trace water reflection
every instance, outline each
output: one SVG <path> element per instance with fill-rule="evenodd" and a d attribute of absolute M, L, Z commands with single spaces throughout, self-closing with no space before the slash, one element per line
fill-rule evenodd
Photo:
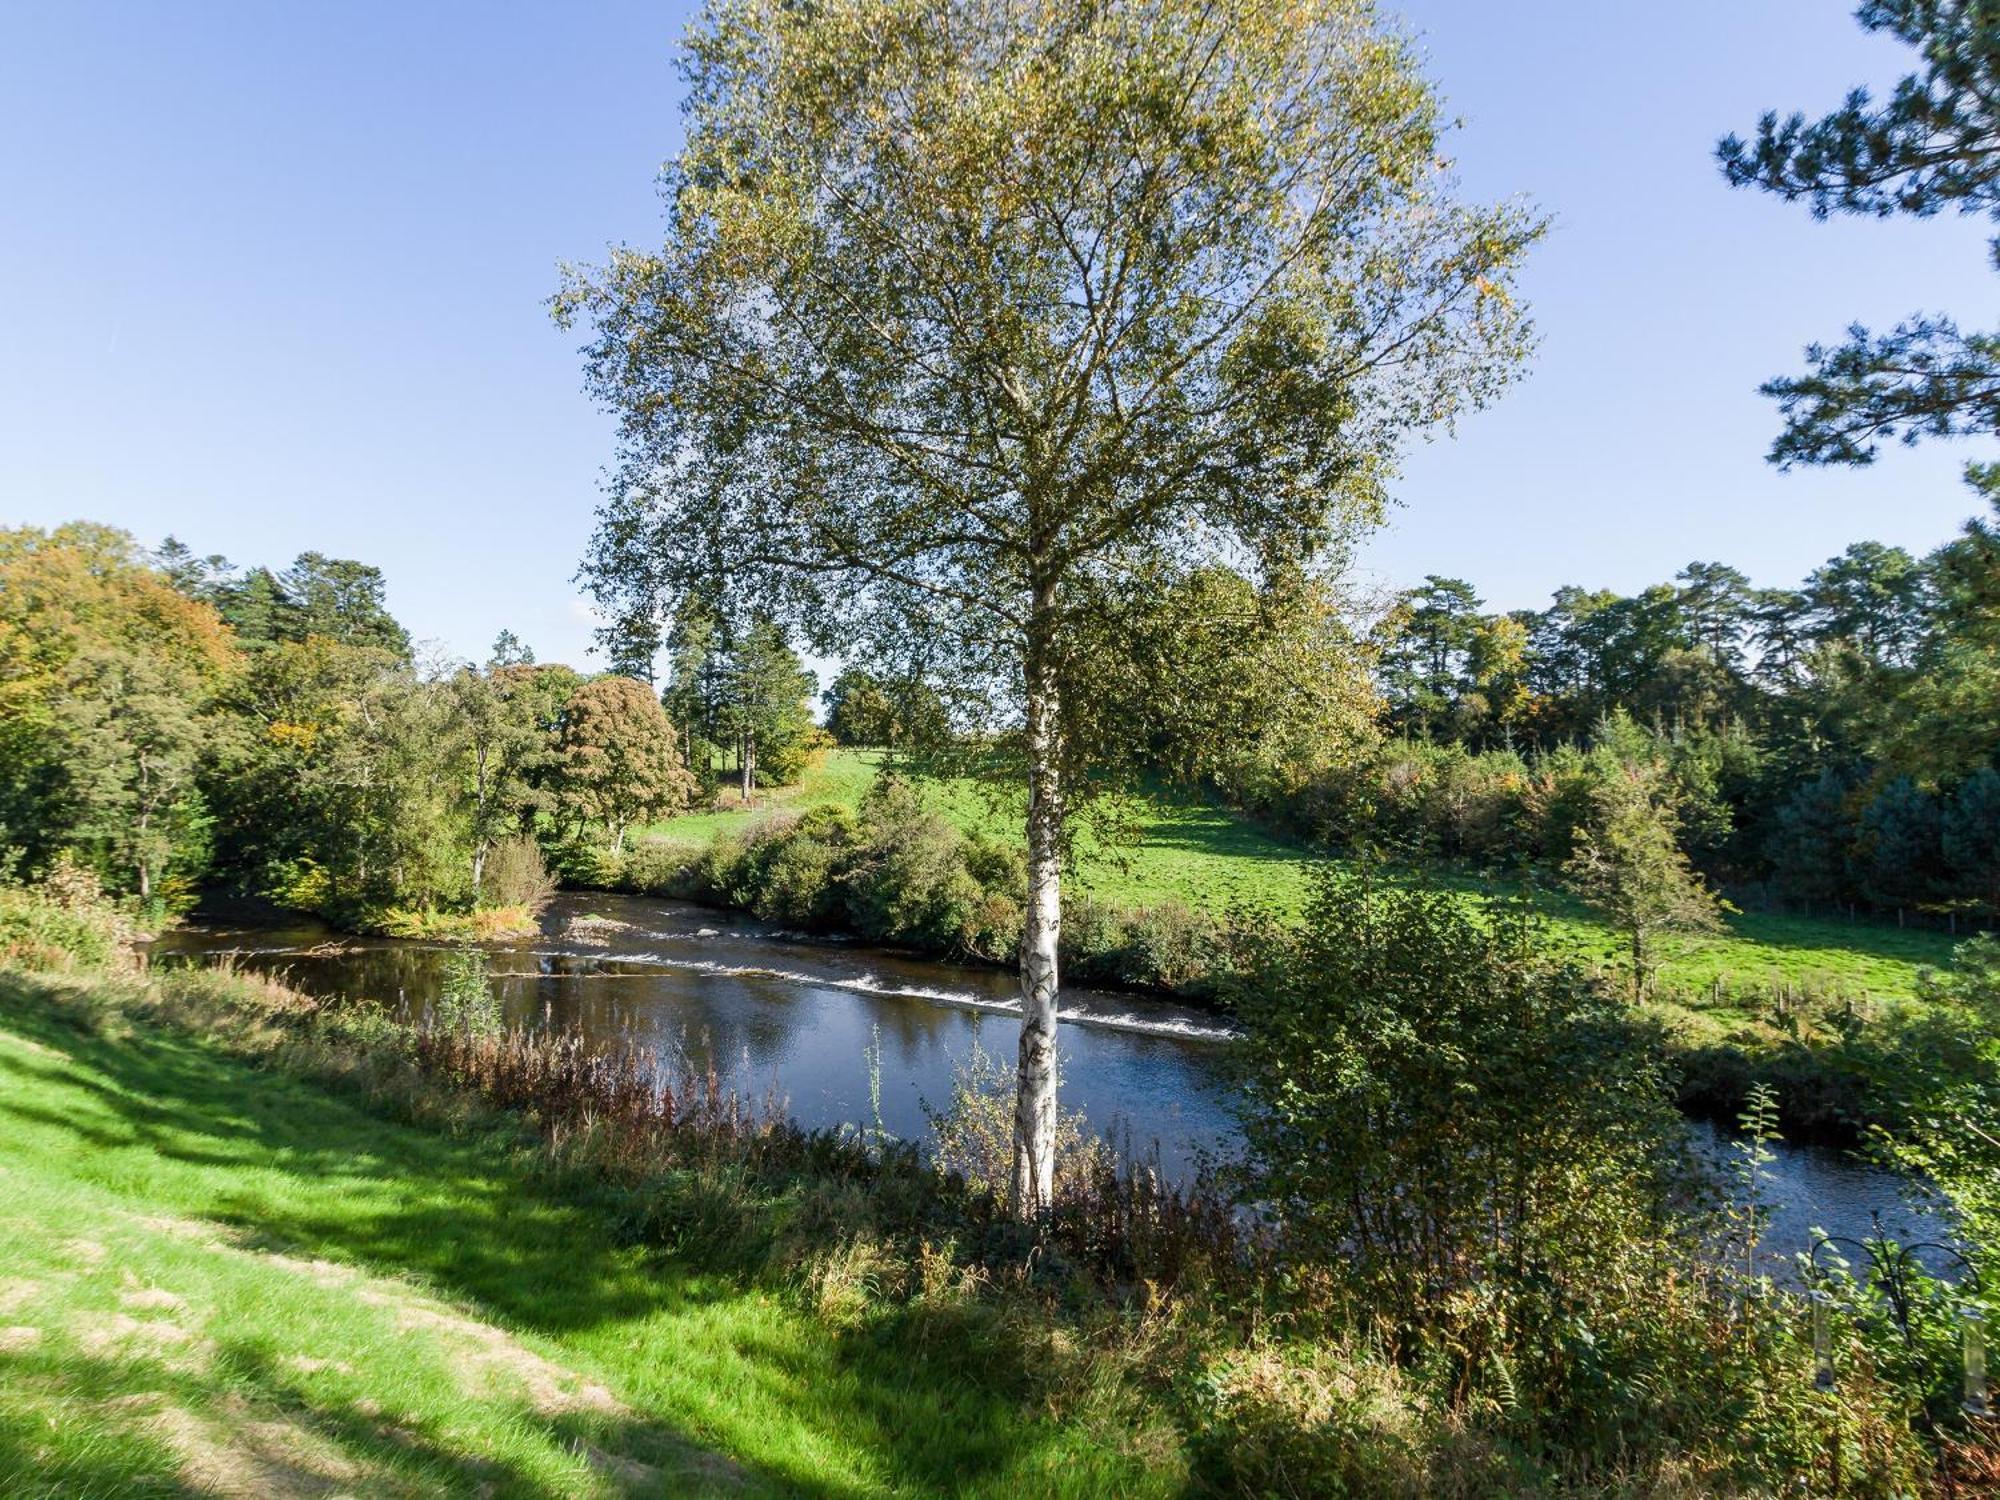
<path fill-rule="evenodd" d="M 925 1108 L 948 1101 L 955 1071 L 977 1056 L 1011 1061 L 1018 1042 L 1017 993 L 1013 977 L 991 969 L 944 965 L 854 946 L 813 942 L 683 902 L 571 892 L 553 902 L 535 939 L 492 945 L 489 957 L 503 1011 L 511 1023 L 575 1028 L 599 1042 L 636 1044 L 666 1057 L 680 1052 L 754 1099 L 776 1093 L 801 1122 L 814 1127 L 867 1122 L 871 1112 L 868 1053 L 879 1042 L 882 1057 L 881 1110 L 884 1128 L 910 1138 L 926 1130 Z M 1065 1105 L 1082 1111 L 1094 1129 L 1159 1147 L 1162 1167 L 1177 1177 L 1234 1136 L 1222 1065 L 1227 1029 L 1211 1015 L 1129 996 L 1073 991 L 1065 994 L 1059 1053 Z M 416 1012 L 438 992 L 447 950 L 439 944 L 341 937 L 311 920 L 288 916 L 268 922 L 209 921 L 169 934 L 155 947 L 157 961 L 194 961 L 226 955 L 247 967 L 282 975 L 306 993 L 377 1001 Z"/>
<path fill-rule="evenodd" d="M 1018 1040 L 1016 981 L 997 970 L 939 964 L 857 946 L 806 941 L 745 919 L 680 902 L 573 892 L 552 902 L 536 938 L 491 946 L 491 966 L 505 1014 L 515 1024 L 576 1028 L 601 1043 L 634 1043 L 666 1057 L 681 1052 L 754 1100 L 773 1095 L 810 1127 L 870 1122 L 869 1049 L 880 1041 L 882 1124 L 898 1136 L 917 1137 L 926 1131 L 925 1105 L 943 1106 L 956 1070 L 977 1055 L 1011 1062 Z M 1227 1150 L 1236 1139 L 1224 1064 L 1228 1032 L 1212 1015 L 1125 995 L 1070 991 L 1065 994 L 1059 1049 L 1064 1106 L 1081 1110 L 1093 1128 L 1159 1151 L 1166 1172 L 1184 1176 L 1201 1154 Z M 282 975 L 307 993 L 363 999 L 419 1012 L 438 991 L 448 950 L 437 944 L 344 937 L 309 919 L 208 920 L 168 935 L 155 946 L 158 961 L 203 961 L 226 953 L 247 967 Z M 1825 1149 L 1779 1146 L 1762 1190 L 1771 1209 L 1767 1261 L 1776 1268 L 1809 1245 L 1812 1228 L 1858 1238 L 1881 1226 L 1898 1239 L 1941 1239 L 1941 1220 L 1905 1202 L 1897 1177 Z M 1693 1126 L 1702 1155 L 1725 1164 L 1734 1153 L 1722 1131 Z"/>

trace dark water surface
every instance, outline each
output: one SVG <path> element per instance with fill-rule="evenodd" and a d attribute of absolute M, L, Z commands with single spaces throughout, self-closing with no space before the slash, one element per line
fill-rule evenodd
<path fill-rule="evenodd" d="M 667 1057 L 680 1049 L 756 1100 L 774 1094 L 808 1127 L 871 1122 L 868 1050 L 880 1039 L 882 1124 L 905 1139 L 925 1133 L 925 1105 L 940 1109 L 950 1097 L 955 1072 L 980 1054 L 1011 1064 L 1018 1037 L 1018 992 L 1014 975 L 789 935 L 746 917 L 665 899 L 565 892 L 549 906 L 537 937 L 488 945 L 491 969 L 509 1021 L 581 1030 L 606 1044 L 636 1043 Z M 1203 1154 L 1229 1150 L 1236 1140 L 1226 1068 L 1229 1029 L 1212 1015 L 1133 995 L 1065 990 L 1059 1039 L 1064 1105 L 1143 1152 L 1155 1147 L 1168 1174 L 1187 1175 Z M 168 934 L 153 946 L 155 961 L 210 961 L 224 956 L 316 995 L 349 997 L 419 1011 L 436 996 L 449 949 L 437 943 L 347 937 L 308 917 L 262 913 L 241 920 L 210 916 Z M 1822 1149 L 1781 1145 L 1766 1172 L 1763 1195 L 1773 1211 L 1767 1246 L 1774 1259 L 1806 1248 L 1813 1227 L 1848 1236 L 1872 1234 L 1875 1217 L 1898 1239 L 1935 1238 L 1936 1220 L 1905 1205 L 1895 1176 Z M 1732 1148 L 1714 1127 L 1696 1125 L 1696 1145 L 1707 1156 L 1726 1159 Z"/>

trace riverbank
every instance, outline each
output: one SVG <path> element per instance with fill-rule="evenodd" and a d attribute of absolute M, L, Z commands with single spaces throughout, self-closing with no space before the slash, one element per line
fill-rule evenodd
<path fill-rule="evenodd" d="M 947 964 L 772 928 L 751 918 L 670 900 L 593 892 L 558 894 L 533 939 L 492 943 L 483 951 L 499 1019 L 506 1025 L 562 1031 L 614 1052 L 632 1046 L 716 1070 L 723 1088 L 755 1099 L 778 1095 L 803 1127 L 836 1130 L 861 1122 L 904 1142 L 929 1139 L 932 1113 L 949 1106 L 967 1070 L 984 1057 L 986 1076 L 1002 1073 L 1018 1047 L 1016 982 L 998 969 Z M 1173 1184 L 1189 1181 L 1204 1159 L 1231 1160 L 1241 1152 L 1232 1067 L 1234 1030 L 1205 1013 L 1157 999 L 1071 987 L 1062 1009 L 1063 1098 L 1088 1134 L 1137 1153 Z M 419 1022 L 443 994 L 457 960 L 451 947 L 433 942 L 346 937 L 318 923 L 265 907 L 207 911 L 151 947 L 155 969 L 194 963 L 268 975 L 316 998 L 384 996 L 394 1017 Z M 1773 1142 L 1762 1196 L 1772 1210 L 1762 1254 L 1781 1278 L 1816 1227 L 1857 1238 L 1873 1233 L 1877 1213 L 1887 1232 L 1901 1239 L 1937 1239 L 1938 1228 L 1910 1215 L 1896 1177 L 1832 1150 Z M 1739 1154 L 1722 1128 L 1695 1128 L 1698 1153 L 1726 1164 Z"/>
<path fill-rule="evenodd" d="M 1652 1370 L 1672 1346 L 1690 1389 L 1725 1378 L 1733 1396 L 1622 1405 L 1610 1438 L 1557 1413 L 1510 1413 L 1451 1398 L 1451 1372 L 1394 1363 L 1302 1284 L 1272 1279 L 1221 1216 L 1118 1176 L 1071 1176 L 1034 1252 L 971 1180 L 934 1173 L 911 1153 L 758 1116 L 683 1073 L 666 1099 L 621 1061 L 547 1037 L 410 1032 L 371 1006 L 326 1003 L 243 973 L 196 969 L 98 973 L 85 962 L 65 976 L 0 971 L 0 1150 L 17 1210 L 0 1220 L 8 1277 L 0 1356 L 0 1487 L 10 1494 L 130 1493 L 150 1483 L 246 1493 L 991 1495 L 1306 1494 L 1762 1494 L 1814 1452 L 1812 1415 L 1790 1409 L 1810 1377 L 1788 1310 L 1707 1375 L 1695 1347 L 1735 1326 L 1728 1298 L 1709 1306 L 1699 1278 L 1645 1291 L 1646 1320 L 1595 1329 L 1604 1358 Z M 1924 1460 L 1865 1385 L 1824 1400 L 1873 1433 L 1872 1471 L 1921 1472 Z M 963 1154 L 1006 1113 L 975 1102 L 952 1137 Z"/>
<path fill-rule="evenodd" d="M 1303 907 L 1315 854 L 1216 804 L 1139 796 L 1123 800 L 1112 821 L 1130 837 L 1107 837 L 1082 827 L 1067 889 L 1105 908 L 1122 913 L 1175 904 L 1221 916 L 1238 907 L 1294 918 Z M 1948 964 L 1956 939 L 1947 933 L 1874 921 L 1850 921 L 1752 909 L 1730 916 L 1723 936 L 1686 942 L 1668 956 L 1658 976 L 1662 990 L 1684 1006 L 1722 1019 L 1775 997 L 1811 995 L 1881 1004 L 1915 998 L 1922 969 Z M 742 842 L 817 805 L 856 810 L 890 763 L 885 751 L 836 749 L 809 769 L 795 786 L 762 790 L 754 806 L 742 807 L 726 793 L 712 809 L 679 816 L 633 831 L 634 845 L 655 844 L 689 858 L 720 839 Z M 1009 843 L 1020 839 L 1020 808 L 968 780 L 923 782 L 924 802 L 961 833 Z M 1582 961 L 1615 971 L 1622 961 L 1623 941 L 1589 911 L 1556 891 L 1540 894 L 1558 939 Z M 1493 884 L 1460 871 L 1433 867 L 1424 877 L 1474 892 Z"/>
<path fill-rule="evenodd" d="M 0 974 L 0 1156 L 8 1165 L 0 1371 L 0 1490 L 10 1495 L 138 1492 L 173 1480 L 204 1492 L 424 1494 L 1166 1495 L 1183 1489 L 1190 1460 L 1161 1393 L 1080 1349 L 1045 1359 L 1057 1329 L 1034 1292 L 992 1297 L 945 1258 L 909 1300 L 878 1306 L 874 1289 L 904 1273 L 872 1239 L 836 1156 L 780 1189 L 774 1146 L 760 1170 L 723 1149 L 664 1173 L 607 1168 L 574 1136 L 562 1147 L 419 1069 L 363 1024 L 343 1036 L 304 998 L 244 977 L 186 972 L 149 981 Z"/>
<path fill-rule="evenodd" d="M 872 752 L 835 752 L 795 788 L 767 796 L 762 807 L 709 812 L 656 825 L 619 857 L 598 853 L 571 862 L 564 875 L 576 885 L 697 901 L 806 931 L 852 934 L 872 943 L 1011 969 L 1020 925 L 1021 873 L 1005 812 L 969 783 L 887 784 Z M 1642 1006 L 1659 1024 L 1687 1113 L 1732 1125 L 1760 1085 L 1774 1092 L 1781 1129 L 1792 1140 L 1849 1147 L 1892 1118 L 1896 1090 L 1925 1017 L 1921 975 L 1928 964 L 1948 964 L 1952 947 L 1940 936 L 1757 914 L 1734 917 L 1730 935 L 1682 950 Z M 1140 841 L 1117 847 L 1081 835 L 1074 878 L 1066 888 L 1062 962 L 1066 982 L 1162 995 L 1224 1013 L 1241 932 L 1249 925 L 1295 921 L 1317 860 L 1219 809 L 1138 801 L 1131 811 Z M 1611 935 L 1575 904 L 1546 891 L 1537 895 L 1548 945 L 1621 987 Z M 1472 896 L 1493 887 L 1462 876 L 1417 869 L 1385 872 L 1386 879 L 1434 884 Z"/>

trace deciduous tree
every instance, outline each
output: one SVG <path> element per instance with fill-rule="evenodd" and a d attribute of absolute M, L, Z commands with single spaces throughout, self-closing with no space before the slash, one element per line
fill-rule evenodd
<path fill-rule="evenodd" d="M 564 715 L 559 764 L 561 810 L 579 821 L 602 823 L 611 835 L 614 850 L 622 850 L 625 834 L 633 823 L 686 806 L 695 786 L 678 752 L 674 732 L 660 704 L 646 685 L 630 677 L 606 675 L 583 682 L 571 696 Z"/>
<path fill-rule="evenodd" d="M 208 820 L 195 782 L 204 735 L 198 705 L 158 662 L 128 649 L 98 648 L 85 652 L 71 665 L 54 715 L 62 772 L 62 823 L 70 846 L 89 850 L 113 890 L 129 891 L 145 904 L 159 896 L 162 876 L 199 877 L 206 865 Z"/>
<path fill-rule="evenodd" d="M 1070 691 L 1091 618 L 1134 568 L 1235 557 L 1268 574 L 1325 561 L 1337 540 L 1375 517 L 1401 440 L 1495 394 L 1526 346 L 1527 326 L 1508 279 L 1541 226 L 1522 210 L 1472 208 L 1451 197 L 1440 112 L 1406 41 L 1381 27 L 1363 0 L 1114 0 L 1082 7 L 1063 0 L 748 0 L 712 6 L 690 35 L 685 146 L 665 171 L 666 241 L 570 277 L 556 301 L 559 319 L 589 325 L 588 383 L 621 419 L 622 460 L 586 572 L 610 611 L 720 588 L 803 626 L 816 649 L 846 652 L 854 643 L 953 683 L 954 702 L 979 703 L 1026 786 L 1031 897 L 1024 952 L 1014 1203 L 1026 1215 L 1047 1203 L 1055 1114 L 1055 1033 L 1060 876 L 1070 814 L 1089 790 L 1090 700 Z"/>
<path fill-rule="evenodd" d="M 1646 994 L 1658 962 L 1659 941 L 1670 933 L 1720 931 L 1723 904 L 1692 869 L 1677 840 L 1678 820 L 1673 786 L 1660 766 L 1633 759 L 1593 787 L 1590 816 L 1578 833 L 1574 851 L 1564 867 L 1565 883 L 1581 898 L 1601 911 L 1626 941 L 1634 997 Z"/>

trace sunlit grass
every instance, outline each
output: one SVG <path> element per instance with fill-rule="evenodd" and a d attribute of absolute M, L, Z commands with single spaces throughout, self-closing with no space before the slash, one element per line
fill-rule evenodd
<path fill-rule="evenodd" d="M 1071 887 L 1117 907 L 1135 908 L 1173 900 L 1217 915 L 1242 907 L 1292 917 L 1302 909 L 1309 886 L 1310 852 L 1271 836 L 1223 809 L 1205 804 L 1132 799 L 1116 808 L 1105 832 L 1087 827 L 1081 833 Z M 1948 962 L 1954 941 L 1942 934 L 1867 922 L 1843 922 L 1752 912 L 1730 917 L 1728 935 L 1686 944 L 1667 961 L 1659 978 L 1667 988 L 1704 992 L 1719 981 L 1732 991 L 1785 985 L 1854 993 L 1857 997 L 1902 998 L 1915 994 L 1919 970 Z M 857 806 L 881 766 L 880 752 L 836 750 L 795 787 L 768 794 L 762 806 L 690 815 L 653 826 L 650 836 L 697 846 L 723 833 L 741 834 L 763 819 L 824 802 Z M 1005 838 L 1018 837 L 1020 807 L 968 781 L 930 782 L 926 794 L 957 826 Z M 1585 961 L 1616 969 L 1623 959 L 1619 937 L 1574 902 L 1550 892 L 1544 898 L 1559 941 Z M 1482 883 L 1452 874 L 1451 883 L 1472 891 Z"/>
<path fill-rule="evenodd" d="M 510 1127 L 489 1122 L 450 1134 L 391 1121 L 353 1097 L 240 1063 L 204 1045 L 150 1028 L 106 1035 L 72 1026 L 41 982 L 0 974 L 0 1495 L 287 1493 L 561 1495 L 710 1493 L 1052 1495 L 1162 1494 L 1182 1481 L 1172 1452 L 1149 1461 L 1105 1448 L 1082 1426 L 1050 1420 L 950 1349 L 910 1340 L 895 1321 L 836 1328 L 755 1279 L 623 1243 L 613 1205 L 536 1178 Z"/>

